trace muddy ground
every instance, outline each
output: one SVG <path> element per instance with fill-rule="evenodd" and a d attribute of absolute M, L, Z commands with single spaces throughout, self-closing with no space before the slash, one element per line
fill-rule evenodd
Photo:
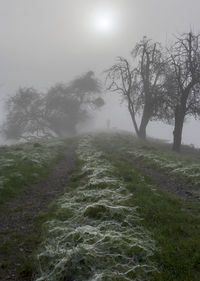
<path fill-rule="evenodd" d="M 69 175 L 73 168 L 74 163 L 75 145 L 71 146 L 64 153 L 61 159 L 51 168 L 48 176 L 39 183 L 33 185 L 16 198 L 11 200 L 0 207 L 0 241 L 1 245 L 0 258 L 0 281 L 30 281 L 32 274 L 30 266 L 26 260 L 35 249 L 37 246 L 37 236 L 38 238 L 38 242 L 41 234 L 41 230 L 35 222 L 35 217 L 42 211 L 46 211 L 50 203 L 62 194 L 63 190 L 66 188 Z"/>

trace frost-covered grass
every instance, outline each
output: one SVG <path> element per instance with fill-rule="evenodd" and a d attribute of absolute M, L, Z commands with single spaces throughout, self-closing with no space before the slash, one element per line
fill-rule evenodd
<path fill-rule="evenodd" d="M 113 281 L 150 280 L 153 273 L 157 271 L 156 264 L 152 262 L 152 257 L 157 250 L 154 242 L 149 231 L 142 224 L 143 217 L 138 214 L 137 205 L 132 203 L 132 193 L 125 187 L 125 183 L 119 174 L 117 177 L 115 169 L 100 150 L 97 150 L 92 144 L 92 137 L 85 137 L 80 142 L 77 153 L 80 163 L 80 168 L 72 175 L 71 180 L 68 185 L 67 192 L 56 202 L 56 206 L 52 215 L 45 225 L 45 232 L 44 241 L 37 255 L 37 262 L 39 270 L 37 281 L 62 281 L 66 280 L 83 281 L 106 281 L 111 280 Z"/>
<path fill-rule="evenodd" d="M 135 149 L 140 148 L 144 145 L 136 142 L 130 134 L 99 134 L 95 140 L 95 145 L 105 153 L 107 161 L 109 161 L 115 169 L 115 175 L 123 180 L 124 184 L 132 194 L 132 204 L 138 207 L 137 211 L 142 218 L 141 225 L 150 231 L 158 249 L 152 257 L 156 264 L 159 271 L 152 272 L 153 276 L 153 281 L 200 281 L 200 203 L 182 199 L 164 192 L 154 185 L 154 182 L 148 176 L 142 176 L 138 170 L 133 168 L 132 161 L 132 157 L 125 152 L 132 150 L 134 145 Z M 179 156 L 172 153 L 172 157 L 176 157 L 184 159 L 185 157 L 193 161 L 195 159 L 183 155 Z M 151 146 L 151 150 L 156 149 Z"/>
<path fill-rule="evenodd" d="M 99 136 L 104 141 L 104 145 L 109 147 L 109 151 L 117 151 L 126 157 L 133 160 L 138 161 L 145 167 L 153 168 L 164 172 L 174 177 L 181 179 L 190 185 L 198 191 L 200 191 L 200 155 L 199 150 L 196 149 L 196 156 L 195 153 L 195 149 L 187 147 L 183 149 L 184 152 L 180 154 L 171 151 L 170 145 L 157 141 L 151 140 L 147 143 L 142 143 L 136 138 L 132 135 L 128 133 L 116 133 L 112 134 L 106 134 Z"/>
<path fill-rule="evenodd" d="M 177 177 L 182 179 L 186 182 L 197 188 L 200 187 L 200 161 L 199 161 L 189 158 L 181 156 L 181 157 L 173 153 L 157 151 L 145 150 L 144 148 L 136 150 L 130 151 L 127 153 L 135 158 L 133 159 L 137 159 L 145 163 L 145 166 L 148 166 L 153 167 L 172 175 L 172 176 Z"/>
<path fill-rule="evenodd" d="M 4 146 L 0 147 L 0 203 L 4 202 L 11 197 L 15 196 L 15 195 L 24 190 L 24 188 L 30 186 L 30 184 L 34 183 L 38 181 L 47 173 L 49 168 L 54 161 L 58 158 L 66 145 L 66 141 L 57 140 L 45 142 L 35 143 L 29 143 L 11 146 Z"/>

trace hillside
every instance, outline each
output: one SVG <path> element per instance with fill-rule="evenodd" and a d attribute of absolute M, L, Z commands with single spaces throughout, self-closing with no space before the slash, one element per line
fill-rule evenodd
<path fill-rule="evenodd" d="M 123 132 L 104 133 L 83 135 L 73 139 L 28 144 L 9 147 L 2 147 L 0 158 L 1 163 L 0 172 L 1 185 L 0 194 L 0 238 L 2 242 L 0 246 L 0 280 L 34 281 L 67 281 L 106 280 L 121 281 L 138 280 L 195 281 L 200 280 L 200 168 L 200 151 L 185 147 L 182 155 L 171 152 L 168 144 L 153 140 L 148 143 L 141 143 L 133 135 Z"/>

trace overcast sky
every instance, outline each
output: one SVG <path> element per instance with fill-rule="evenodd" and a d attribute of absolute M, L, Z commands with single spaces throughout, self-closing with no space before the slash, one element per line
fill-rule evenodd
<path fill-rule="evenodd" d="M 7 96 L 13 94 L 19 86 L 32 86 L 44 90 L 56 82 L 66 82 L 78 75 L 93 69 L 98 75 L 112 64 L 118 55 L 128 56 L 135 43 L 145 35 L 164 44 L 168 41 L 173 40 L 173 34 L 187 32 L 191 27 L 195 32 L 200 32 L 200 0 L 100 0 L 0 0 L 0 33 L 1 37 L 0 50 L 0 91 L 2 100 Z M 123 107 L 119 108 L 116 101 L 110 117 L 111 109 L 110 105 L 114 99 L 109 98 L 109 103 L 104 110 L 104 119 L 111 118 L 113 126 L 119 126 L 130 129 L 131 125 L 129 117 Z M 194 133 L 200 131 L 200 121 L 187 124 L 184 134 L 184 141 L 188 143 L 192 142 L 200 146 L 200 134 Z M 164 139 L 171 136 L 172 129 L 161 125 L 150 125 L 148 133 L 157 136 L 161 133 Z M 105 119 L 100 124 L 103 126 Z"/>

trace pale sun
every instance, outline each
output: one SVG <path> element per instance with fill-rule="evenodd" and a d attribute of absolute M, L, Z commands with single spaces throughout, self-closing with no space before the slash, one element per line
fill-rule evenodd
<path fill-rule="evenodd" d="M 104 34 L 108 34 L 113 33 L 116 27 L 116 19 L 115 14 L 111 11 L 94 11 L 91 16 L 90 19 L 90 28 L 98 34 L 99 33 Z"/>
<path fill-rule="evenodd" d="M 113 30 L 114 26 L 114 21 L 111 15 L 99 15 L 97 16 L 96 17 L 94 22 L 94 26 L 97 31 L 105 32 L 109 32 Z"/>

